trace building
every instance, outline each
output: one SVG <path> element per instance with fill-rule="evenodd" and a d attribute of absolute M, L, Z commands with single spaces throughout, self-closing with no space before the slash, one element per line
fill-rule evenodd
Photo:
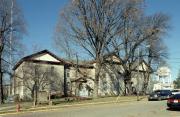
<path fill-rule="evenodd" d="M 92 79 L 94 79 L 92 75 L 94 71 L 92 65 L 78 65 L 78 66 L 72 63 L 66 61 L 58 57 L 52 53 L 47 50 L 42 51 L 23 58 L 15 65 L 13 69 L 14 71 L 13 83 L 13 87 L 12 89 L 13 95 L 17 94 L 23 99 L 30 99 L 33 97 L 35 89 L 38 88 L 38 91 L 44 91 L 53 93 L 54 92 L 58 93 L 57 92 L 61 95 L 64 95 L 65 90 L 73 90 L 70 93 L 78 95 L 75 91 L 75 89 L 79 94 L 81 90 L 76 90 L 77 89 L 73 87 L 78 87 L 78 89 L 79 89 L 80 86 L 75 86 L 78 85 L 82 85 L 85 83 L 90 85 L 87 86 L 93 87 L 93 84 Z M 79 70 L 80 69 L 81 73 L 77 72 L 77 66 Z"/>
<path fill-rule="evenodd" d="M 171 76 L 171 72 L 169 68 L 165 66 L 158 68 L 156 75 L 157 76 L 156 79 L 157 83 L 154 84 L 154 86 L 153 90 L 167 89 L 171 89 L 170 90 L 174 88 L 173 83 Z"/>
<path fill-rule="evenodd" d="M 3 92 L 5 97 L 6 97 L 10 96 L 11 92 L 11 88 L 10 84 L 4 84 L 3 87 Z"/>
<path fill-rule="evenodd" d="M 14 67 L 13 87 L 12 89 L 13 95 L 18 94 L 21 99 L 32 99 L 36 92 L 36 90 L 41 91 L 45 91 L 51 94 L 56 93 L 60 95 L 72 95 L 84 97 L 88 97 L 92 96 L 94 84 L 96 62 L 91 61 L 84 63 L 75 63 L 67 61 L 58 57 L 52 53 L 47 50 L 44 50 L 25 57 L 20 60 Z M 123 72 L 123 69 L 120 62 L 116 56 L 112 56 L 107 59 L 107 64 L 101 69 L 100 79 L 99 80 L 98 95 L 102 96 L 111 95 L 120 95 L 124 93 L 124 78 L 119 74 Z M 140 66 L 134 65 L 135 69 L 133 73 L 132 84 L 133 88 L 137 89 L 137 86 L 140 90 L 139 84 L 140 86 L 143 82 L 143 72 L 151 71 L 149 67 L 145 62 L 146 61 L 141 61 Z M 109 62 L 113 63 L 113 66 L 108 63 Z M 116 73 L 115 70 L 119 70 Z M 142 91 L 142 86 L 141 89 Z"/>

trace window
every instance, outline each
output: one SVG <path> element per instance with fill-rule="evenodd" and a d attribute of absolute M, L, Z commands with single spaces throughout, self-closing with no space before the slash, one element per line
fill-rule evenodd
<path fill-rule="evenodd" d="M 52 75 L 54 72 L 54 66 L 51 66 L 51 67 L 50 71 Z"/>

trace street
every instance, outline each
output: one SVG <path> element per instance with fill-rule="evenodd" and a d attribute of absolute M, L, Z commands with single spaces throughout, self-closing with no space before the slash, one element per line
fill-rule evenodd
<path fill-rule="evenodd" d="M 61 108 L 56 110 L 52 110 L 37 112 L 28 112 L 20 114 L 9 115 L 5 115 L 2 117 L 178 117 L 180 116 L 180 112 L 178 111 L 173 111 L 167 110 L 166 101 L 149 101 L 151 102 L 145 101 L 141 101 L 139 102 L 132 102 L 124 103 L 120 104 L 120 103 L 109 104 L 95 105 L 83 106 L 79 107 L 75 107 Z"/>

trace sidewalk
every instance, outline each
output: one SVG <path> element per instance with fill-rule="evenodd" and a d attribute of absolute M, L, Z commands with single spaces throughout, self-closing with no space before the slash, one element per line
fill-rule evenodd
<path fill-rule="evenodd" d="M 0 112 L 4 110 L 10 110 L 15 108 L 17 106 L 14 105 L 12 106 L 10 106 L 0 107 Z"/>
<path fill-rule="evenodd" d="M 4 111 L 9 111 L 14 110 L 15 112 L 16 108 L 16 103 L 8 103 L 10 104 L 6 104 L 0 105 L 0 113 Z M 21 104 L 20 102 L 21 106 L 23 109 L 32 107 L 32 102 L 21 102 Z"/>
<path fill-rule="evenodd" d="M 44 111 L 57 109 L 62 108 L 75 107 L 91 105 L 107 104 L 112 103 L 123 103 L 137 101 L 137 97 L 133 96 L 128 97 L 124 96 L 122 97 L 113 97 L 99 98 L 91 100 L 86 100 L 75 102 L 67 102 L 55 105 L 50 106 L 48 105 L 44 106 L 40 105 L 42 106 L 33 107 L 32 104 L 27 105 L 23 104 L 21 104 L 21 108 L 20 112 L 16 112 L 16 107 L 15 105 L 6 107 L 0 107 L 0 115 L 13 114 L 29 112 Z M 140 96 L 141 100 L 146 100 L 146 97 L 141 97 Z"/>

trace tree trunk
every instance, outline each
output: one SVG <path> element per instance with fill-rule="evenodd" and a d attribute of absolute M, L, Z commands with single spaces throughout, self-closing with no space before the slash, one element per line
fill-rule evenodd
<path fill-rule="evenodd" d="M 4 103 L 4 99 L 3 86 L 3 73 L 0 69 L 0 104 L 3 104 Z"/>
<path fill-rule="evenodd" d="M 33 88 L 31 91 L 31 93 L 32 101 L 36 100 L 34 99 L 34 95 L 35 93 Z M 14 92 L 14 94 L 15 94 L 15 93 Z"/>
<path fill-rule="evenodd" d="M 132 93 L 132 88 L 131 75 L 129 72 L 126 72 L 124 76 L 125 76 L 124 83 L 125 87 L 124 91 L 126 96 L 127 95 L 131 95 Z"/>
<path fill-rule="evenodd" d="M 3 78 L 2 65 L 2 61 L 1 60 L 2 56 L 2 52 L 0 52 L 1 53 L 0 56 L 0 104 L 3 104 L 4 103 L 4 99 L 3 86 Z"/>
<path fill-rule="evenodd" d="M 99 82 L 97 78 L 95 78 L 94 85 L 94 93 L 93 91 L 94 95 L 93 93 L 93 98 L 97 98 L 98 96 L 98 84 Z"/>
<path fill-rule="evenodd" d="M 119 97 L 120 93 L 120 82 L 118 78 L 117 80 L 117 94 Z"/>
<path fill-rule="evenodd" d="M 99 81 L 100 70 L 101 68 L 99 62 L 96 62 L 95 73 L 94 87 L 93 96 L 93 98 L 97 98 L 98 97 L 98 93 Z"/>
<path fill-rule="evenodd" d="M 126 80 L 124 80 L 124 95 L 127 95 L 127 91 L 126 86 L 127 88 L 126 84 Z"/>
<path fill-rule="evenodd" d="M 37 81 L 35 81 L 34 88 L 34 102 L 35 106 L 34 104 L 35 107 L 38 103 L 38 99 L 39 87 L 37 83 Z"/>
<path fill-rule="evenodd" d="M 64 69 L 64 96 L 67 97 L 68 97 L 67 88 L 67 68 L 65 64 Z"/>
<path fill-rule="evenodd" d="M 143 87 L 143 93 L 145 96 L 149 82 L 149 80 L 150 74 L 148 72 L 146 76 L 144 73 L 144 79 L 145 77 Z"/>
<path fill-rule="evenodd" d="M 145 80 L 144 78 L 143 91 L 144 96 L 145 95 L 147 90 L 148 84 L 149 86 L 150 73 L 151 72 L 145 72 L 147 73 L 143 73 Z M 152 60 L 153 59 L 148 57 L 148 65 L 151 65 L 152 61 Z M 152 56 L 151 53 L 150 56 Z M 149 51 L 149 53 L 150 53 L 150 52 Z"/>
<path fill-rule="evenodd" d="M 126 91 L 127 89 L 126 94 L 127 95 L 132 95 L 132 84 L 131 80 L 127 80 L 126 83 Z"/>

